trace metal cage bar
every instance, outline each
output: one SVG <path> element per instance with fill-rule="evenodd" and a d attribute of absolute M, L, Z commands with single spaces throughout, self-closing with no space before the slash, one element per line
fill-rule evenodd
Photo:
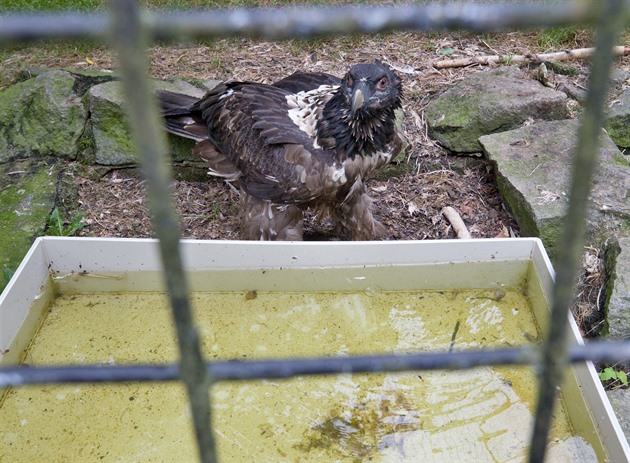
<path fill-rule="evenodd" d="M 630 358 L 630 343 L 598 343 L 585 346 L 566 346 L 565 337 L 567 314 L 573 291 L 578 252 L 583 239 L 586 196 L 597 151 L 597 140 L 602 121 L 602 111 L 615 37 L 624 25 L 630 23 L 630 0 L 606 0 L 598 3 L 588 0 L 527 4 L 411 4 L 387 6 L 303 7 L 295 8 L 215 10 L 192 12 L 138 11 L 132 2 L 111 0 L 112 13 L 10 14 L 0 15 L 0 41 L 11 42 L 50 38 L 69 38 L 112 39 L 119 55 L 125 91 L 129 100 L 131 125 L 141 157 L 156 234 L 159 238 L 165 273 L 178 334 L 181 360 L 177 365 L 103 367 L 99 366 L 65 367 L 21 367 L 0 369 L 0 387 L 50 382 L 183 381 L 190 397 L 200 457 L 203 462 L 216 461 L 210 423 L 209 386 L 212 380 L 285 378 L 297 375 L 471 367 L 492 364 L 543 364 L 537 413 L 530 454 L 531 463 L 543 460 L 556 389 L 566 363 L 588 360 L 620 360 Z M 195 37 L 249 36 L 271 39 L 409 30 L 464 29 L 486 31 L 520 27 L 546 27 L 577 23 L 598 25 L 598 52 L 594 58 L 587 106 L 580 131 L 580 142 L 575 162 L 569 215 L 555 288 L 551 327 L 544 348 L 532 347 L 486 351 L 341 358 L 203 363 L 186 293 L 186 281 L 178 251 L 179 233 L 168 190 L 169 178 L 164 135 L 160 133 L 156 112 L 145 109 L 155 107 L 146 81 L 145 34 L 151 39 L 175 39 Z"/>
<path fill-rule="evenodd" d="M 214 382 L 224 381 L 270 379 L 285 379 L 297 376 L 350 373 L 361 373 L 448 369 L 465 369 L 486 365 L 530 365 L 540 363 L 542 356 L 539 346 L 527 346 L 522 348 L 397 355 L 356 356 L 333 358 L 298 358 L 277 360 L 236 361 L 214 362 L 204 365 Z M 177 364 L 162 365 L 131 365 L 115 366 L 93 365 L 50 367 L 18 367 L 4 368 L 0 377 L 0 388 L 51 383 L 118 382 L 176 381 L 182 379 L 182 373 Z M 617 362 L 630 358 L 630 341 L 624 342 L 595 342 L 585 346 L 576 345 L 569 348 L 568 361 L 572 363 L 587 361 Z"/>
<path fill-rule="evenodd" d="M 603 2 L 590 0 L 573 0 L 573 1 L 496 4 L 457 3 L 435 4 L 414 3 L 384 6 L 290 7 L 272 9 L 258 8 L 218 9 L 194 11 L 146 11 L 141 14 L 141 20 L 152 39 L 174 39 L 204 37 L 248 36 L 275 39 L 329 35 L 346 35 L 356 33 L 376 33 L 397 30 L 413 30 L 420 31 L 454 29 L 465 29 L 477 31 L 493 31 L 519 27 L 548 27 L 572 24 L 595 24 L 606 17 Z M 25 14 L 15 13 L 0 15 L 0 41 L 20 41 L 47 38 L 89 38 L 102 40 L 108 37 L 111 21 L 107 12 L 88 13 Z M 624 21 L 630 21 L 630 0 L 617 0 L 625 5 Z"/>
<path fill-rule="evenodd" d="M 557 388 L 562 383 L 568 359 L 567 335 L 568 329 L 567 319 L 573 299 L 578 270 L 580 263 L 586 229 L 586 220 L 588 200 L 598 153 L 601 128 L 604 121 L 604 109 L 613 59 L 612 49 L 621 33 L 624 24 L 623 20 L 624 6 L 621 0 L 602 2 L 601 8 L 603 15 L 597 23 L 596 53 L 592 60 L 588 87 L 589 91 L 578 134 L 578 139 L 573 161 L 573 169 L 569 197 L 569 204 L 561 240 L 563 244 L 559 249 L 557 263 L 558 270 L 553 291 L 551 321 L 544 343 L 543 356 L 539 378 L 539 390 L 530 450 L 530 463 L 543 461 L 556 402 Z"/>
<path fill-rule="evenodd" d="M 153 226 L 158 239 L 165 280 L 176 330 L 180 356 L 179 363 L 180 378 L 187 390 L 200 459 L 204 463 L 217 461 L 211 424 L 209 389 L 211 380 L 208 370 L 204 366 L 198 334 L 193 318 L 192 310 L 188 295 L 188 287 L 179 246 L 180 228 L 170 192 L 171 173 L 169 168 L 166 136 L 159 123 L 159 109 L 148 82 L 148 59 L 146 55 L 147 42 L 136 3 L 125 0 L 110 0 L 113 26 L 111 38 L 118 55 L 121 71 L 123 91 L 127 99 L 127 109 L 134 142 L 140 157 L 140 162 L 146 182 L 146 193 Z"/>

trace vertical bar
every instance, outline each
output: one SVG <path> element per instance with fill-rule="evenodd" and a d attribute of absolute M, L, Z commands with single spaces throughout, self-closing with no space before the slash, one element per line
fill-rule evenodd
<path fill-rule="evenodd" d="M 550 325 L 543 348 L 543 363 L 540 371 L 538 400 L 529 456 L 529 463 L 543 462 L 555 404 L 556 390 L 563 380 L 568 361 L 568 352 L 567 337 L 569 309 L 572 303 L 578 268 L 581 260 L 586 223 L 588 199 L 593 174 L 596 164 L 610 73 L 614 57 L 612 50 L 623 28 L 625 16 L 624 8 L 628 5 L 622 0 L 606 0 L 601 2 L 601 7 L 604 11 L 597 26 L 596 52 L 592 57 L 589 81 L 589 91 L 579 131 L 574 160 L 568 210 L 562 240 L 563 245 L 559 249 L 556 281 L 554 289 Z"/>
<path fill-rule="evenodd" d="M 214 441 L 211 431 L 209 388 L 211 379 L 205 366 L 200 349 L 198 332 L 195 327 L 187 294 L 187 284 L 179 251 L 180 227 L 177 221 L 170 191 L 171 172 L 169 167 L 165 136 L 159 122 L 159 111 L 146 77 L 148 68 L 145 50 L 147 41 L 142 27 L 140 15 L 136 2 L 127 0 L 110 0 L 112 11 L 112 39 L 118 54 L 118 59 L 121 69 L 123 88 L 127 103 L 126 107 L 136 147 L 139 153 L 143 173 L 146 179 L 148 203 L 155 232 L 158 237 L 165 278 L 177 332 L 180 354 L 179 370 L 188 394 L 198 446 L 200 460 L 204 463 L 216 461 Z"/>

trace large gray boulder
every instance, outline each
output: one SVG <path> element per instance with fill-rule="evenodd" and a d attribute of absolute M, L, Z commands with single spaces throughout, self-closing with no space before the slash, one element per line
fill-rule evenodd
<path fill-rule="evenodd" d="M 630 237 L 625 237 L 615 241 L 608 253 L 607 265 L 607 274 L 609 275 L 608 284 L 606 289 L 607 299 L 605 306 L 606 310 L 606 320 L 605 331 L 609 337 L 615 340 L 630 340 Z"/>
<path fill-rule="evenodd" d="M 59 70 L 53 70 L 40 74 L 36 77 L 0 90 L 0 163 L 17 157 L 40 156 L 53 156 L 68 159 L 76 159 L 78 151 L 78 141 L 84 130 L 87 114 L 80 97 L 76 92 L 76 79 L 71 73 Z"/>
<path fill-rule="evenodd" d="M 605 129 L 612 140 L 619 146 L 623 148 L 630 148 L 630 89 L 626 89 L 612 104 L 605 124 Z"/>
<path fill-rule="evenodd" d="M 454 152 L 469 153 L 482 151 L 477 138 L 481 136 L 517 128 L 529 119 L 542 120 L 555 120 L 568 118 L 567 99 L 565 94 L 546 87 L 539 82 L 528 77 L 516 67 L 502 67 L 493 70 L 474 74 L 458 83 L 430 103 L 425 109 L 425 113 L 430 135 L 446 148 Z"/>
<path fill-rule="evenodd" d="M 538 123 L 518 129 L 480 137 L 479 141 L 487 156 L 494 166 L 499 190 L 513 213 L 524 235 L 541 237 L 551 257 L 556 255 L 568 203 L 572 158 L 577 137 L 578 121 L 566 120 Z M 628 160 L 602 130 L 600 154 L 591 197 L 592 213 L 596 213 L 596 221 L 591 214 L 592 225 L 601 229 L 612 223 L 629 223 L 630 219 L 630 171 Z"/>
<path fill-rule="evenodd" d="M 621 389 L 617 389 L 606 391 L 609 400 L 615 412 L 620 426 L 627 439 L 630 440 L 630 389 Z"/>
<path fill-rule="evenodd" d="M 129 131 L 124 109 L 125 100 L 120 83 L 113 81 L 91 87 L 86 94 L 86 100 L 90 113 L 90 117 L 86 134 L 92 146 L 86 157 L 86 161 L 91 161 L 99 164 L 115 166 L 136 164 L 138 161 L 136 152 Z M 200 98 L 204 95 L 205 91 L 184 81 L 169 82 L 163 81 L 153 81 L 155 89 L 162 89 L 186 94 Z M 195 144 L 191 141 L 173 137 L 169 137 L 171 151 L 173 156 L 173 160 L 180 161 L 184 160 L 199 161 L 190 151 Z"/>

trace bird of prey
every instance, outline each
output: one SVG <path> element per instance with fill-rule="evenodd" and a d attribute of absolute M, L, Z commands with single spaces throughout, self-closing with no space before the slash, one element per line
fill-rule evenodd
<path fill-rule="evenodd" d="M 158 91 L 167 132 L 198 141 L 193 151 L 207 161 L 210 173 L 232 183 L 240 192 L 241 236 L 248 240 L 303 240 L 303 211 L 313 209 L 319 217 L 329 215 L 339 236 L 354 240 L 370 240 L 382 234 L 382 226 L 372 215 L 372 200 L 366 191 L 365 180 L 396 157 L 404 146 L 404 137 L 395 126 L 395 110 L 401 107 L 402 89 L 400 78 L 384 63 L 377 61 L 371 64 L 358 64 L 352 67 L 342 79 L 328 74 L 297 72 L 271 85 L 251 82 L 229 81 L 220 84 L 200 99 L 167 91 Z"/>

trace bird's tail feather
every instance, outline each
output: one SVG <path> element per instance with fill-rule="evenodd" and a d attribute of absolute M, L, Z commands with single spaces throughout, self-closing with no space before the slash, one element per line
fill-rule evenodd
<path fill-rule="evenodd" d="M 162 113 L 164 116 L 183 115 L 189 115 L 191 112 L 191 108 L 199 99 L 192 96 L 174 92 L 163 90 L 158 90 L 156 93 L 161 103 Z"/>
<path fill-rule="evenodd" d="M 207 129 L 199 111 L 193 106 L 198 102 L 198 98 L 188 95 L 162 90 L 155 92 L 161 102 L 162 114 L 165 119 L 165 129 L 169 132 L 176 135 L 198 141 L 204 140 L 208 138 Z"/>

